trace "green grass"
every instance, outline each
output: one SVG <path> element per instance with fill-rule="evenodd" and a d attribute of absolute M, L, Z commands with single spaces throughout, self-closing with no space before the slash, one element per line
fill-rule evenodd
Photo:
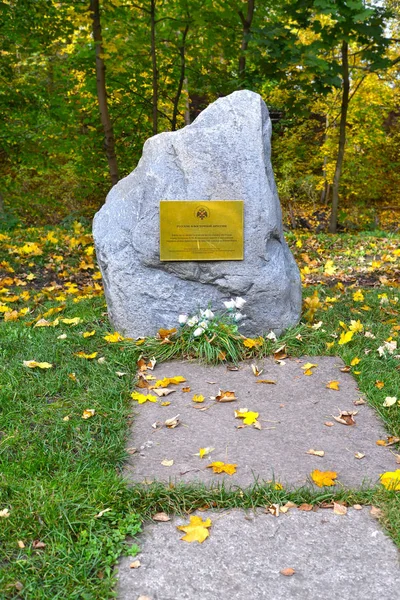
<path fill-rule="evenodd" d="M 317 279 L 324 280 L 323 265 L 332 256 L 337 266 L 336 279 L 341 273 L 374 276 L 374 271 L 359 270 L 359 255 L 346 254 L 350 239 L 353 247 L 377 248 L 376 253 L 391 281 L 364 290 L 364 302 L 353 302 L 354 288 L 340 289 L 321 284 L 305 288 L 305 297 L 317 290 L 321 303 L 311 323 L 303 322 L 275 342 L 266 339 L 254 349 L 247 349 L 239 336 L 218 336 L 209 344 L 203 339 L 192 341 L 179 337 L 170 344 L 149 338 L 141 345 L 127 341 L 109 345 L 103 338 L 111 330 L 105 311 L 104 299 L 94 287 L 93 268 L 85 269 L 82 261 L 90 262 L 90 238 L 82 231 L 56 232 L 61 241 L 57 244 L 46 241 L 47 230 L 16 231 L 7 241 L 4 254 L 0 256 L 0 277 L 13 279 L 3 286 L 3 302 L 18 311 L 27 306 L 30 312 L 14 321 L 0 323 L 0 510 L 7 508 L 11 516 L 0 518 L 0 596 L 5 598 L 44 599 L 110 599 L 114 585 L 113 568 L 121 552 L 135 552 L 126 541 L 127 536 L 135 536 L 144 520 L 159 511 L 183 514 L 202 508 L 251 508 L 289 501 L 318 504 L 336 499 L 352 504 L 374 504 L 383 510 L 382 524 L 400 547 L 400 494 L 379 486 L 373 489 L 344 490 L 337 486 L 316 491 L 308 487 L 297 490 L 276 490 L 273 485 L 255 485 L 247 490 L 189 485 L 165 486 L 158 484 L 127 487 L 122 478 L 126 437 L 131 421 L 130 393 L 134 390 L 137 360 L 141 355 L 161 361 L 184 356 L 210 362 L 220 361 L 222 351 L 231 362 L 269 355 L 285 343 L 289 356 L 340 355 L 347 365 L 357 356 L 362 362 L 351 368 L 360 388 L 385 424 L 388 434 L 400 436 L 400 406 L 382 407 L 385 396 L 400 396 L 400 362 L 393 353 L 381 358 L 376 349 L 390 338 L 398 341 L 399 303 L 396 298 L 400 293 L 392 278 L 400 258 L 391 253 L 398 243 L 398 238 L 374 238 L 364 235 L 345 240 L 338 236 L 301 236 L 302 248 L 296 250 L 296 238 L 290 240 L 303 268 L 305 264 L 300 256 L 306 249 Z M 46 318 L 80 317 L 83 321 L 77 325 L 58 324 L 54 327 L 34 327 L 35 320 L 50 308 L 64 306 L 63 310 Z M 338 345 L 342 321 L 348 326 L 351 319 L 359 319 L 365 329 L 345 345 Z M 14 253 L 25 241 L 39 242 L 44 254 L 26 258 Z M 23 368 L 23 360 L 33 360 L 53 363 L 53 369 L 43 370 Z M 88 360 L 75 356 L 78 351 L 98 353 L 95 359 Z M 95 416 L 84 421 L 81 414 L 88 408 L 95 409 Z M 67 281 L 76 282 L 78 293 L 68 293 Z M 13 296 L 28 290 L 31 297 L 11 301 Z M 33 548 L 35 539 L 47 545 L 42 549 Z M 82 332 L 96 331 L 94 336 L 83 339 Z M 325 298 L 337 296 L 337 302 L 330 304 Z M 376 387 L 377 380 L 385 383 L 381 390 Z M 26 277 L 30 272 L 37 277 L 31 281 Z M 363 336 L 369 330 L 376 339 Z M 382 295 L 387 293 L 387 303 L 382 304 Z M 381 259 L 389 255 L 397 262 Z M 312 326 L 320 321 L 322 325 L 316 330 Z M 116 371 L 127 373 L 121 378 Z M 371 310 L 361 310 L 366 304 Z"/>

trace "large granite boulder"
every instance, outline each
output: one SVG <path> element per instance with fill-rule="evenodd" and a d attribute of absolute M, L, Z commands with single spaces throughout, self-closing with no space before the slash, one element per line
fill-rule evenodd
<path fill-rule="evenodd" d="M 193 314 L 200 308 L 223 308 L 222 301 L 238 296 L 246 298 L 245 312 L 247 317 L 241 329 L 246 335 L 258 335 L 272 330 L 277 333 L 298 322 L 301 308 L 301 283 L 298 268 L 283 236 L 281 210 L 271 164 L 271 123 L 266 105 L 258 94 L 248 91 L 238 91 L 216 101 L 200 114 L 192 124 L 178 131 L 162 133 L 146 140 L 142 157 L 134 171 L 112 188 L 104 205 L 94 218 L 93 230 L 98 262 L 101 269 L 110 319 L 116 330 L 133 337 L 154 335 L 159 328 L 169 328 L 176 325 L 179 313 Z M 244 200 L 245 256 L 244 261 L 159 262 L 159 200 Z"/>

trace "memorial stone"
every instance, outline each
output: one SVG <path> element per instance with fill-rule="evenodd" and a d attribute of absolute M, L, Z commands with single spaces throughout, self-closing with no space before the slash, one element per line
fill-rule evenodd
<path fill-rule="evenodd" d="M 158 134 L 146 141 L 141 159 L 136 169 L 111 189 L 105 204 L 95 216 L 93 230 L 98 262 L 102 273 L 110 320 L 117 330 L 132 337 L 154 335 L 158 329 L 176 326 L 179 313 L 194 314 L 198 308 L 221 308 L 222 301 L 238 296 L 246 299 L 246 318 L 241 330 L 247 335 L 258 335 L 273 330 L 276 334 L 299 321 L 301 307 L 301 283 L 298 268 L 283 236 L 281 210 L 271 164 L 271 123 L 266 105 L 258 94 L 244 90 L 219 99 L 202 112 L 193 123 L 178 131 Z M 239 202 L 243 209 L 244 225 L 230 211 L 234 204 Z M 160 249 L 160 229 L 168 231 Z M 175 202 L 168 211 L 168 202 Z"/>

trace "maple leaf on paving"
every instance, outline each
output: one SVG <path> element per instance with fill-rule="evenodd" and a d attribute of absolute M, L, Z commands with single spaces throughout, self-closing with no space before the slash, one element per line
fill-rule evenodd
<path fill-rule="evenodd" d="M 164 388 L 171 384 L 176 385 L 180 383 L 187 381 L 184 377 L 180 376 L 175 376 L 174 377 L 170 377 L 170 378 L 166 377 L 161 380 L 158 380 L 155 385 L 156 388 L 160 388 L 158 387 Z"/>
<path fill-rule="evenodd" d="M 337 390 L 338 392 L 339 388 L 339 382 L 337 381 L 331 381 L 327 383 L 326 386 L 328 389 Z"/>
<path fill-rule="evenodd" d="M 200 394 L 200 395 L 195 394 L 192 399 L 193 402 L 198 403 L 203 403 L 205 399 L 203 395 Z"/>
<path fill-rule="evenodd" d="M 331 486 L 335 485 L 337 483 L 334 481 L 337 477 L 337 473 L 330 471 L 321 471 L 317 469 L 311 472 L 311 477 L 313 481 L 318 487 Z"/>
<path fill-rule="evenodd" d="M 136 401 L 139 403 L 137 404 L 143 404 L 148 401 L 151 402 L 157 402 L 157 397 L 154 396 L 150 394 L 149 395 L 145 395 L 135 391 L 131 393 L 131 398 Z"/>
<path fill-rule="evenodd" d="M 245 425 L 249 425 L 256 424 L 259 416 L 259 413 L 250 411 L 247 409 L 240 409 L 235 411 L 235 418 L 243 418 L 243 424 Z"/>
<path fill-rule="evenodd" d="M 197 516 L 191 516 L 189 524 L 185 525 L 177 526 L 177 529 L 184 532 L 186 534 L 180 539 L 190 543 L 196 541 L 202 543 L 206 540 L 209 535 L 208 529 L 210 528 L 212 524 L 211 519 L 207 518 L 204 522 L 201 517 Z"/>
<path fill-rule="evenodd" d="M 219 461 L 217 461 L 207 465 L 207 468 L 212 468 L 214 473 L 226 473 L 229 475 L 233 475 L 236 471 L 237 464 L 227 464 L 223 462 Z"/>

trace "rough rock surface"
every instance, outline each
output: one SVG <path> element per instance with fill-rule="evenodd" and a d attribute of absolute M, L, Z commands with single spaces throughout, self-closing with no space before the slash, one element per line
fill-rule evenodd
<path fill-rule="evenodd" d="M 97 257 L 103 278 L 110 319 L 117 330 L 132 336 L 154 335 L 160 327 L 170 327 L 176 325 L 178 313 L 193 313 L 199 308 L 206 308 L 210 301 L 214 308 L 222 308 L 221 301 L 237 296 L 245 297 L 247 319 L 242 331 L 248 335 L 257 335 L 272 329 L 278 333 L 298 321 L 301 307 L 301 286 L 298 268 L 283 237 L 281 211 L 270 159 L 271 123 L 266 105 L 258 94 L 248 91 L 240 91 L 215 101 L 190 125 L 178 131 L 162 133 L 151 138 L 145 143 L 142 157 L 136 169 L 112 188 L 105 204 L 95 216 L 93 228 Z M 245 258 L 241 261 L 159 262 L 159 200 L 244 200 Z"/>

